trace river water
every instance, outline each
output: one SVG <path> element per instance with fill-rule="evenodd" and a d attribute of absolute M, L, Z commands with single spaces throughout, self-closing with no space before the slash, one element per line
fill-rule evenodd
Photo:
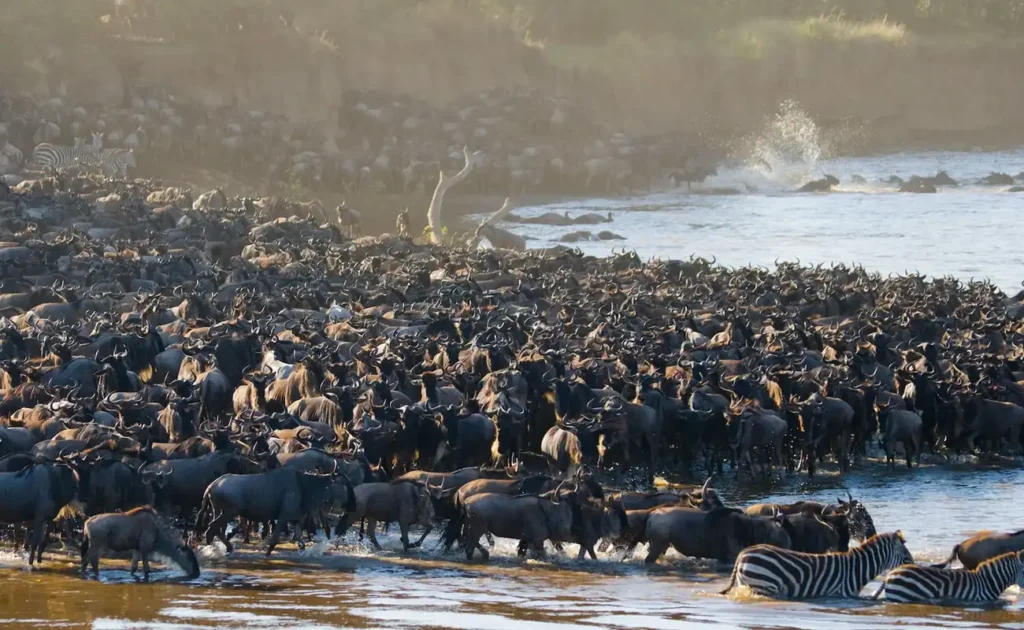
<path fill-rule="evenodd" d="M 552 211 L 577 216 L 584 212 L 611 213 L 612 223 L 566 227 L 506 223 L 501 226 L 527 237 L 530 248 L 556 245 L 565 233 L 581 230 L 614 232 L 626 240 L 572 243 L 591 255 L 608 255 L 615 249 L 635 250 L 642 258 L 685 258 L 695 254 L 732 267 L 749 264 L 772 266 L 777 259 L 807 263 L 856 262 L 883 273 L 917 271 L 933 276 L 951 275 L 964 279 L 986 277 L 1009 294 L 1016 293 L 1024 276 L 1024 249 L 1020 245 L 1024 192 L 1008 192 L 1011 186 L 989 186 L 978 183 L 993 171 L 1018 176 L 1017 185 L 1024 185 L 1024 149 L 1001 152 L 924 152 L 830 158 L 813 122 L 797 109 L 785 109 L 749 142 L 750 148 L 731 166 L 689 190 L 609 199 L 572 200 L 550 205 L 517 208 L 516 215 L 533 216 Z M 943 169 L 960 184 L 955 187 L 940 187 L 936 194 L 899 193 L 897 186 L 885 182 L 891 177 L 932 176 Z M 840 184 L 832 193 L 793 193 L 799 186 L 826 173 L 839 178 Z M 854 175 L 863 178 L 863 183 L 854 183 Z"/>
<path fill-rule="evenodd" d="M 547 560 L 517 560 L 514 541 L 498 540 L 491 562 L 465 563 L 458 555 L 442 556 L 430 537 L 424 549 L 404 555 L 394 532 L 382 537 L 383 553 L 351 539 L 336 546 L 324 541 L 301 552 L 285 546 L 268 561 L 254 551 L 236 552 L 228 559 L 214 547 L 200 549 L 204 574 L 195 582 L 181 583 L 177 570 L 158 570 L 147 585 L 132 579 L 121 561 L 105 561 L 100 581 L 79 578 L 73 558 L 58 555 L 43 569 L 28 570 L 23 559 L 8 551 L 0 559 L 0 627 L 89 627 L 114 630 L 133 628 L 459 628 L 469 630 L 639 628 L 678 629 L 702 627 L 742 628 L 869 629 L 898 624 L 908 627 L 1024 628 L 1024 599 L 1012 588 L 998 606 L 965 608 L 886 604 L 867 601 L 776 602 L 748 596 L 720 596 L 729 567 L 683 558 L 671 550 L 655 569 L 643 567 L 644 547 L 623 561 L 621 552 L 600 553 L 598 561 L 575 561 L 575 546 L 567 545 L 564 555 L 550 551 Z M 848 489 L 868 507 L 880 532 L 901 528 L 917 561 L 935 562 L 945 558 L 954 544 L 981 529 L 1013 530 L 1024 525 L 1024 508 L 1019 501 L 1024 471 L 1013 467 L 988 469 L 940 467 L 890 471 L 872 464 L 843 478 L 826 474 L 809 483 L 803 475 L 765 485 L 729 485 L 724 497 L 731 504 L 812 497 L 829 502 Z"/>

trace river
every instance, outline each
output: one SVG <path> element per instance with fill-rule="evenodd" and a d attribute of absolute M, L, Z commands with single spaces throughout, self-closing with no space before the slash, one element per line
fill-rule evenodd
<path fill-rule="evenodd" d="M 575 545 L 541 560 L 517 560 L 514 541 L 499 539 L 491 562 L 465 563 L 457 555 L 442 556 L 429 538 L 425 549 L 404 555 L 394 532 L 380 538 L 386 549 L 378 553 L 351 538 L 336 546 L 324 541 L 301 552 L 285 547 L 268 560 L 254 552 L 237 552 L 227 559 L 214 547 L 200 549 L 204 574 L 194 582 L 180 584 L 177 570 L 158 570 L 147 585 L 131 578 L 124 563 L 105 561 L 100 581 L 80 578 L 72 558 L 57 555 L 42 569 L 29 570 L 22 559 L 9 551 L 0 555 L 0 627 L 49 626 L 123 630 L 131 628 L 459 628 L 469 630 L 638 628 L 679 629 L 702 627 L 783 628 L 854 630 L 898 624 L 910 627 L 1024 628 L 1024 599 L 1012 588 L 998 606 L 965 608 L 888 604 L 864 601 L 777 602 L 742 595 L 726 597 L 717 594 L 726 584 L 728 567 L 683 558 L 671 550 L 655 569 L 643 567 L 643 546 L 623 562 L 621 552 L 600 553 L 598 561 L 575 561 Z M 978 469 L 928 466 L 910 471 L 871 464 L 842 478 L 826 474 L 809 483 L 803 475 L 765 485 L 729 485 L 724 497 L 731 504 L 813 497 L 827 502 L 848 489 L 868 507 L 880 532 L 901 529 L 916 560 L 933 562 L 945 559 L 954 544 L 981 529 L 1013 530 L 1024 524 L 1024 506 L 1019 501 L 1024 472 L 1017 468 Z"/>
<path fill-rule="evenodd" d="M 607 199 L 571 200 L 544 206 L 519 207 L 515 213 L 527 217 L 552 211 L 577 216 L 584 212 L 611 213 L 612 223 L 566 227 L 505 223 L 501 225 L 527 238 L 529 247 L 555 246 L 563 235 L 576 230 L 612 231 L 625 240 L 569 244 L 593 255 L 608 255 L 615 249 L 635 250 L 642 258 L 685 258 L 696 254 L 732 267 L 750 264 L 772 267 L 776 259 L 809 263 L 855 262 L 883 273 L 917 271 L 932 276 L 951 275 L 965 280 L 987 278 L 1011 295 L 1021 289 L 1024 250 L 1018 246 L 1024 193 L 1007 192 L 1011 186 L 983 186 L 978 181 L 993 172 L 1024 175 L 1024 149 L 1002 152 L 914 152 L 862 157 L 830 157 L 813 122 L 797 109 L 785 110 L 748 144 L 752 147 L 731 166 L 689 190 Z M 888 177 L 932 176 L 943 169 L 961 185 L 939 188 L 936 194 L 899 193 Z M 832 193 L 793 193 L 799 186 L 826 173 L 837 177 L 841 183 Z M 854 175 L 863 178 L 863 183 L 854 183 Z"/>

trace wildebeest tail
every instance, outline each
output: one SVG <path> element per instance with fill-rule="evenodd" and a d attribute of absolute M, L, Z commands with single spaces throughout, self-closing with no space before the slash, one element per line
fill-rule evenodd
<path fill-rule="evenodd" d="M 941 563 L 937 564 L 930 565 L 931 567 L 936 568 L 946 568 L 950 564 L 956 559 L 961 548 L 960 544 L 957 544 L 953 549 L 951 554 L 948 559 Z"/>
<path fill-rule="evenodd" d="M 465 509 L 461 502 L 457 502 L 453 511 L 452 516 L 448 521 L 445 529 L 441 536 L 441 540 L 445 551 L 450 551 L 452 547 L 461 537 L 463 525 L 465 518 Z"/>
<path fill-rule="evenodd" d="M 204 495 L 201 507 L 197 514 L 195 526 L 195 530 L 197 534 L 201 534 L 204 528 L 209 521 L 209 517 L 212 511 L 212 501 L 210 497 L 209 490 L 203 494 Z"/>

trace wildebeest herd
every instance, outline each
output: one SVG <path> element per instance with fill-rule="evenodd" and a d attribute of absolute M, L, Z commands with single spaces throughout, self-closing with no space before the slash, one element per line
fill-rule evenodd
<path fill-rule="evenodd" d="M 120 107 L 101 107 L 67 97 L 35 98 L 25 93 L 0 90 L 0 174 L 15 184 L 27 162 L 54 168 L 97 166 L 111 174 L 111 158 L 118 158 L 118 169 L 141 167 L 165 172 L 170 165 L 213 168 L 219 172 L 293 189 L 297 185 L 317 192 L 427 194 L 437 183 L 438 171 L 462 163 L 461 147 L 469 143 L 480 149 L 476 174 L 466 187 L 482 193 L 614 194 L 701 181 L 715 170 L 720 154 L 698 137 L 632 134 L 603 125 L 580 104 L 535 90 L 494 89 L 438 108 L 410 97 L 370 91 L 347 91 L 335 125 L 313 125 L 271 112 L 207 106 L 180 98 L 154 87 L 134 88 L 125 82 L 126 93 Z"/>
<path fill-rule="evenodd" d="M 196 210 L 156 184 L 59 175 L 0 190 L 0 470 L 0 519 L 25 539 L 30 564 L 41 559 L 51 534 L 80 545 L 83 569 L 107 551 L 132 552 L 133 566 L 156 552 L 198 576 L 194 544 L 264 533 L 268 555 L 286 533 L 301 547 L 318 530 L 341 537 L 356 521 L 375 545 L 378 525 L 397 522 L 406 551 L 440 525 L 442 545 L 488 556 L 482 538 L 518 539 L 520 555 L 571 542 L 595 558 L 595 547 L 648 545 L 648 563 L 672 547 L 682 554 L 735 562 L 734 581 L 779 596 L 853 595 L 878 574 L 910 560 L 900 533 L 878 535 L 864 505 L 850 497 L 835 503 L 728 507 L 708 481 L 688 492 L 647 490 L 653 477 L 816 475 L 824 461 L 843 475 L 880 442 L 891 467 L 901 449 L 909 467 L 925 453 L 995 457 L 1020 453 L 1023 411 L 1021 302 L 984 281 L 881 275 L 848 265 L 730 269 L 704 259 L 644 261 L 631 252 L 598 259 L 567 248 L 520 252 L 445 248 L 391 236 L 348 240 L 337 226 L 294 215 L 304 207 L 278 199 L 223 199 L 223 209 Z M 885 585 L 893 597 L 986 598 L 1021 578 L 1022 536 L 989 534 L 960 544 L 955 553 L 970 570 L 901 567 Z M 611 491 L 608 481 L 641 489 Z M 412 543 L 410 527 L 424 529 Z"/>

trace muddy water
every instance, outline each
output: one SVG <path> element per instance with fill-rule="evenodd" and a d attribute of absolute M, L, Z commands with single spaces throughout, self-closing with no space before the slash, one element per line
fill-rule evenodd
<path fill-rule="evenodd" d="M 354 540 L 336 546 L 324 541 L 301 553 L 288 548 L 268 562 L 254 551 L 241 551 L 225 559 L 217 548 L 201 548 L 204 575 L 194 583 L 179 583 L 180 573 L 165 568 L 157 572 L 149 584 L 136 583 L 118 561 L 107 563 L 100 582 L 80 578 L 70 557 L 59 558 L 42 570 L 27 570 L 22 559 L 9 551 L 0 556 L 0 627 L 187 628 L 459 628 L 485 630 L 559 628 L 657 628 L 724 627 L 864 629 L 896 624 L 914 627 L 1024 628 L 1024 599 L 1012 588 L 999 606 L 970 609 L 882 604 L 866 601 L 775 602 L 749 597 L 726 598 L 716 594 L 726 583 L 726 568 L 669 554 L 655 570 L 642 567 L 643 546 L 625 560 L 612 551 L 596 561 L 576 562 L 574 546 L 543 560 L 516 560 L 514 541 L 499 540 L 491 562 L 469 564 L 433 550 L 432 536 L 425 550 L 404 556 L 394 532 L 380 538 L 386 549 L 378 554 Z M 729 486 L 727 502 L 739 504 L 768 499 L 785 501 L 807 496 L 829 501 L 847 487 L 868 506 L 880 531 L 901 528 L 919 562 L 944 559 L 954 544 L 980 529 L 1014 530 L 1024 527 L 1024 509 L 1019 500 L 1024 471 L 1009 468 L 982 470 L 944 467 L 888 472 L 875 466 L 841 479 L 833 475 L 810 482 L 801 477 L 766 485 Z"/>

